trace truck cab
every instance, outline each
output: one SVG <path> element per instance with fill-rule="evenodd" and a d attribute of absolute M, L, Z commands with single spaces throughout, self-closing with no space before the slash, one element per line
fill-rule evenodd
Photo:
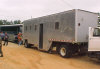
<path fill-rule="evenodd" d="M 89 27 L 89 40 L 88 47 L 89 57 L 96 58 L 100 59 L 100 27 L 96 27 L 96 28 Z"/>

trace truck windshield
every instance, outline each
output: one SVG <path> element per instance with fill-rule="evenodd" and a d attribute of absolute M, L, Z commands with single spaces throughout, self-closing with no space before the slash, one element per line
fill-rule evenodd
<path fill-rule="evenodd" d="M 100 29 L 99 28 L 95 28 L 93 34 L 93 36 L 100 36 Z"/>

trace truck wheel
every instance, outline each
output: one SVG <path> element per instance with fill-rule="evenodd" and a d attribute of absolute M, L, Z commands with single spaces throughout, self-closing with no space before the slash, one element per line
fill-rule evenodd
<path fill-rule="evenodd" d="M 67 57 L 68 58 L 72 56 L 70 55 L 72 55 L 68 46 L 61 46 L 59 50 L 59 53 L 61 57 Z"/>
<path fill-rule="evenodd" d="M 29 48 L 29 45 L 27 41 L 26 42 L 25 40 L 24 47 Z"/>

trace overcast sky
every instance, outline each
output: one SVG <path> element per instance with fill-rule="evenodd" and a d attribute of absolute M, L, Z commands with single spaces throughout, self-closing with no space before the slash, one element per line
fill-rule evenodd
<path fill-rule="evenodd" d="M 60 12 L 65 11 L 72 9 L 81 9 L 94 12 L 100 12 L 100 0 L 0 0 L 0 19 L 14 20 L 18 20 L 19 19 L 23 21 L 24 20 L 32 18 L 30 17 L 34 18 L 43 16 L 51 14 Z"/>

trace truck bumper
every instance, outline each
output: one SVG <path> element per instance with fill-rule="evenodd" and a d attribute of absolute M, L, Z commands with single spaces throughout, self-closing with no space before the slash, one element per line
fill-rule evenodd
<path fill-rule="evenodd" d="M 89 51 L 88 56 L 92 58 L 96 58 L 100 59 L 100 51 L 98 52 L 90 52 Z"/>

